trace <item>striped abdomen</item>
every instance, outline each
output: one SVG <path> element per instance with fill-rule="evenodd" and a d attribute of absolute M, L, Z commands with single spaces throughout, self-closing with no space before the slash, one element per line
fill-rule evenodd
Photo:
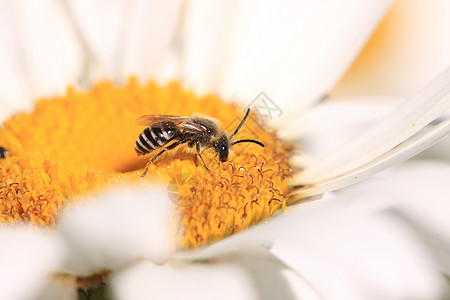
<path fill-rule="evenodd" d="M 136 140 L 135 149 L 138 155 L 144 155 L 165 145 L 179 134 L 179 132 L 174 123 L 164 123 L 162 124 L 156 124 L 146 128 L 147 129 L 143 130 Z"/>

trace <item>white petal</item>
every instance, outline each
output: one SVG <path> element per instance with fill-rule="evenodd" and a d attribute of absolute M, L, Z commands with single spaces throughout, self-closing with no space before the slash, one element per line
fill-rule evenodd
<path fill-rule="evenodd" d="M 17 12 L 11 2 L 0 1 L 0 38 L 1 42 L 0 47 L 0 121 L 13 114 L 31 107 L 30 90 L 26 69 L 23 66 L 22 57 L 20 49 L 18 34 L 18 29 L 16 25 L 17 19 Z"/>
<path fill-rule="evenodd" d="M 79 299 L 78 296 L 77 278 L 74 276 L 69 276 L 59 275 L 57 276 L 52 276 L 44 290 L 37 299 L 46 300 L 74 300 Z"/>
<path fill-rule="evenodd" d="M 376 196 L 360 199 L 347 194 L 342 196 L 305 204 L 290 210 L 288 214 L 271 219 L 265 224 L 258 224 L 246 231 L 232 236 L 197 252 L 177 254 L 178 258 L 197 259 L 213 258 L 248 245 L 274 243 L 274 253 L 308 280 L 325 298 L 340 299 L 380 298 L 387 299 L 407 298 L 415 293 L 426 298 L 434 299 L 443 289 L 441 277 L 435 270 L 436 266 L 432 259 L 404 226 L 390 219 L 369 217 L 369 213 L 392 206 L 393 202 Z"/>
<path fill-rule="evenodd" d="M 371 213 L 392 207 L 394 203 L 389 194 L 382 197 L 376 194 L 372 195 L 366 191 L 364 196 L 346 193 L 339 196 L 300 205 L 290 209 L 289 213 L 271 219 L 265 224 L 258 224 L 244 232 L 239 233 L 197 252 L 183 253 L 177 254 L 179 258 L 196 259 L 213 258 L 235 249 L 254 244 L 267 245 L 274 244 L 274 253 L 314 285 L 326 298 L 347 299 L 374 298 L 391 299 L 406 298 L 415 294 L 431 299 L 436 298 L 443 289 L 442 280 L 431 257 L 425 251 L 412 234 L 401 224 L 389 218 L 370 217 Z"/>
<path fill-rule="evenodd" d="M 298 235 L 294 233 L 290 236 L 283 236 L 277 240 L 272 250 L 275 255 L 310 281 L 322 294 L 327 299 L 441 299 L 445 285 L 433 261 L 411 233 L 399 223 L 387 217 L 363 217 L 357 222 L 349 223 L 343 220 L 340 224 L 335 222 L 329 223 L 323 218 L 323 223 L 310 229 L 310 236 Z"/>
<path fill-rule="evenodd" d="M 137 0 L 131 1 L 117 0 L 113 1 L 70 1 L 70 7 L 83 40 L 91 55 L 94 63 L 100 70 L 100 74 L 95 77 L 105 77 L 122 82 L 126 80 L 126 76 L 133 74 L 141 76 L 145 80 L 151 77 L 161 78 L 174 41 L 174 35 L 177 28 L 181 5 L 181 0 L 173 0 L 168 2 L 148 1 Z"/>
<path fill-rule="evenodd" d="M 78 31 L 80 41 L 86 49 L 89 61 L 88 68 L 98 68 L 99 74 L 94 74 L 94 78 L 88 78 L 94 80 L 104 79 L 104 77 L 112 79 L 117 79 L 118 74 L 122 61 L 121 59 L 124 49 L 127 25 L 127 14 L 132 10 L 134 3 L 120 0 L 110 1 L 69 0 L 67 5 L 68 9 L 68 14 L 72 19 Z"/>
<path fill-rule="evenodd" d="M 18 36 L 18 51 L 21 55 L 20 67 L 26 70 L 28 76 L 27 80 L 33 97 L 44 96 L 64 93 L 68 84 L 75 84 L 81 75 L 83 67 L 83 54 L 72 26 L 66 16 L 61 2 L 54 0 L 44 0 L 40 1 L 20 1 L 14 2 L 14 10 L 16 10 L 16 23 L 15 24 Z"/>
<path fill-rule="evenodd" d="M 214 92 L 218 92 L 235 60 L 238 54 L 239 48 L 245 41 L 250 29 L 254 16 L 258 10 L 258 2 L 254 1 L 231 1 L 225 0 L 210 2 L 212 1 L 195 0 L 189 2 L 185 14 L 185 21 L 182 30 L 182 38 L 181 76 L 186 84 L 190 87 L 196 89 L 199 93 Z"/>
<path fill-rule="evenodd" d="M 29 89 L 25 82 L 25 74 L 10 61 L 11 57 L 6 56 L 1 53 L 0 54 L 0 122 L 9 117 L 15 114 L 26 110 L 30 110 L 32 103 Z"/>
<path fill-rule="evenodd" d="M 402 100 L 397 98 L 376 96 L 354 96 L 356 97 L 338 98 L 332 98 L 317 104 L 300 116 L 291 122 L 278 133 L 285 138 L 298 140 L 303 150 L 313 156 L 319 158 L 330 152 L 351 138 L 359 135 L 376 122 L 381 120 L 389 114 Z"/>
<path fill-rule="evenodd" d="M 445 214 L 450 207 L 448 199 L 450 192 L 450 187 L 448 184 L 448 179 L 450 175 L 450 164 L 447 162 L 433 161 L 408 161 L 396 167 L 386 171 L 377 176 L 362 183 L 341 191 L 343 194 L 351 192 L 356 193 L 369 193 L 374 197 L 388 197 L 395 200 L 394 205 L 401 206 L 404 211 L 408 210 L 411 214 L 420 219 L 419 223 L 427 224 L 437 231 L 441 230 L 448 231 L 450 227 L 450 221 Z"/>
<path fill-rule="evenodd" d="M 306 280 L 290 269 L 268 250 L 264 248 L 246 245 L 234 251 L 227 253 L 222 256 L 214 258 L 214 260 L 233 262 L 240 264 L 250 275 L 262 299 L 322 299 L 318 292 Z"/>
<path fill-rule="evenodd" d="M 450 108 L 450 69 L 447 70 L 430 83 L 425 89 L 396 109 L 387 117 L 382 120 L 380 124 L 376 124 L 368 130 L 361 136 L 350 141 L 324 157 L 316 164 L 307 168 L 295 177 L 296 182 L 309 183 L 317 183 L 323 180 L 334 177 L 357 168 L 373 160 L 401 143 L 417 132 L 429 123 L 443 114 Z"/>
<path fill-rule="evenodd" d="M 6 228 L 4 227 L 0 229 L 0 279 L 1 299 L 35 299 L 50 281 L 50 277 L 52 273 L 61 263 L 64 256 L 64 250 L 54 237 L 39 232 L 35 229 L 23 228 Z"/>
<path fill-rule="evenodd" d="M 423 241 L 420 246 L 426 246 L 428 254 L 432 254 L 437 263 L 437 267 L 441 272 L 450 273 L 450 262 L 448 254 L 450 250 L 448 239 L 450 235 L 448 214 L 449 208 L 448 197 L 450 193 L 448 182 L 450 175 L 450 167 L 448 163 L 438 162 L 420 162 L 410 161 L 387 171 L 374 178 L 336 193 L 340 197 L 353 198 L 355 203 L 362 201 L 375 207 L 392 207 L 392 214 L 404 221 L 413 229 L 415 234 L 420 235 Z M 310 257 L 306 255 L 301 267 L 305 267 L 305 260 L 310 261 Z M 350 277 L 349 282 L 339 284 L 343 286 L 353 281 Z M 315 263 L 311 263 L 310 269 L 317 267 Z M 343 274 L 335 274 L 339 278 L 344 278 Z M 444 297 L 434 297 L 428 296 L 428 298 L 446 298 Z M 414 274 L 427 274 L 419 271 Z M 411 251 L 405 251 L 405 255 L 411 253 Z M 323 234 L 319 232 L 319 238 Z M 337 269 L 343 266 L 336 266 Z"/>
<path fill-rule="evenodd" d="M 388 8 L 392 1 L 369 1 L 350 0 L 346 1 L 282 1 L 275 5 L 270 1 L 259 1 L 252 10 L 248 10 L 248 20 L 242 28 L 235 28 L 241 32 L 241 40 L 220 40 L 220 35 L 216 38 L 223 43 L 237 42 L 234 62 L 228 61 L 226 56 L 217 58 L 228 68 L 227 64 L 232 64 L 219 91 L 225 98 L 238 99 L 243 103 L 248 104 L 263 90 L 283 111 L 283 115 L 276 121 L 280 123 L 293 117 L 300 109 L 324 96 L 343 74 L 353 60 Z M 229 19 L 230 28 L 235 20 Z"/>
<path fill-rule="evenodd" d="M 417 156 L 418 159 L 438 159 L 443 160 L 450 161 L 450 151 L 447 150 L 450 149 L 450 135 L 445 138 L 444 138 L 438 143 L 427 149 L 418 155 Z M 450 119 L 450 115 L 448 113 L 447 116 L 442 118 L 445 118 Z"/>
<path fill-rule="evenodd" d="M 96 194 L 97 201 L 90 201 L 68 208 L 62 218 L 60 229 L 61 238 L 65 240 L 70 254 L 66 265 L 61 271 L 74 274 L 87 276 L 106 269 L 112 270 L 139 258 L 147 258 L 156 263 L 162 263 L 170 257 L 169 238 L 169 216 L 170 208 L 167 191 L 159 187 L 150 188 L 124 187 Z"/>
<path fill-rule="evenodd" d="M 166 67 L 172 53 L 175 41 L 175 33 L 178 28 L 182 5 L 182 0 L 160 1 L 137 0 L 130 9 L 125 40 L 123 54 L 123 63 L 119 71 L 120 79 L 125 79 L 124 76 L 132 75 L 138 75 L 141 80 L 145 80 L 154 79 L 159 80 L 168 79 L 164 77 L 174 74 L 166 74 Z M 172 76 L 171 80 L 175 79 Z"/>
<path fill-rule="evenodd" d="M 258 299 L 255 289 L 248 274 L 238 265 L 233 263 L 191 264 L 168 264 L 160 266 L 155 265 L 149 262 L 142 262 L 114 275 L 110 283 L 113 295 L 115 299 L 185 299 L 189 298 L 202 299 Z"/>
<path fill-rule="evenodd" d="M 448 40 L 450 33 L 450 20 L 448 16 L 450 1 L 434 0 L 427 1 L 417 0 L 400 0 L 395 3 L 349 71 L 333 90 L 331 94 L 335 96 L 342 96 L 352 94 L 387 94 L 401 96 L 408 96 L 417 91 L 417 88 L 424 85 L 450 64 L 450 44 Z"/>
<path fill-rule="evenodd" d="M 175 257 L 181 259 L 205 259 L 212 258 L 249 245 L 257 245 L 266 247 L 270 247 L 281 235 L 288 236 L 295 230 L 295 234 L 300 235 L 304 234 L 309 236 L 312 232 L 311 229 L 321 220 L 327 220 L 330 222 L 342 222 L 342 220 L 349 222 L 355 218 L 365 214 L 385 208 L 385 206 L 380 205 L 377 207 L 366 205 L 359 205 L 350 207 L 351 199 L 339 199 L 339 201 L 335 201 L 331 194 L 328 194 L 321 200 L 305 203 L 295 207 L 291 207 L 288 211 L 282 214 L 271 218 L 265 222 L 255 225 L 244 231 L 240 232 L 213 244 L 203 249 L 193 251 L 177 253 Z"/>
<path fill-rule="evenodd" d="M 450 235 L 450 223 L 447 212 L 450 210 L 450 204 L 448 200 L 448 195 L 450 195 L 450 188 L 448 184 L 448 178 L 450 178 L 450 165 L 447 163 L 432 161 L 422 162 L 410 161 L 381 174 L 375 178 L 367 181 L 360 185 L 355 186 L 348 190 L 354 193 L 361 193 L 365 190 L 372 190 L 373 198 L 381 198 L 381 194 L 389 194 L 392 199 L 395 200 L 397 214 L 406 220 L 415 229 L 421 234 L 427 246 L 431 248 L 439 263 L 440 270 L 450 275 L 450 261 L 449 257 L 450 245 L 448 238 Z"/>
<path fill-rule="evenodd" d="M 357 183 L 366 178 L 372 176 L 396 163 L 403 161 L 424 150 L 430 146 L 441 140 L 450 133 L 450 119 L 439 123 L 428 126 L 419 133 L 370 162 L 350 171 L 330 179 L 311 186 L 307 186 L 294 191 L 292 195 L 299 198 L 299 199 L 321 194 L 328 191 L 334 191 L 353 184 Z"/>
<path fill-rule="evenodd" d="M 118 299 L 124 299 L 128 298 L 139 299 L 149 295 L 159 298 L 163 294 L 165 299 L 180 298 L 180 294 L 185 298 L 192 298 L 207 299 L 217 298 L 224 299 L 242 299 L 255 298 L 257 294 L 260 299 L 321 299 L 317 292 L 302 278 L 288 268 L 267 250 L 262 247 L 246 247 L 225 253 L 210 260 L 193 262 L 185 261 L 174 262 L 160 267 L 144 262 L 130 268 L 114 276 L 111 283 L 114 292 Z"/>
<path fill-rule="evenodd" d="M 450 136 L 448 136 L 441 141 L 420 154 L 419 157 L 421 157 L 431 159 L 438 159 L 450 161 L 450 152 L 447 150 L 450 149 Z"/>

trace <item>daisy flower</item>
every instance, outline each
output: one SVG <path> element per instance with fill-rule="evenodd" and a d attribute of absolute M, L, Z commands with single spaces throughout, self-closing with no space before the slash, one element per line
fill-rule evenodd
<path fill-rule="evenodd" d="M 1 2 L 3 47 L 1 47 L 0 98 L 2 125 L 0 132 L 0 199 L 3 249 L 0 261 L 5 299 L 100 299 L 195 298 L 374 299 L 444 298 L 449 289 L 443 275 L 448 273 L 446 219 L 443 215 L 445 188 L 450 169 L 445 163 L 430 165 L 412 164 L 357 185 L 352 185 L 430 147 L 449 134 L 450 69 L 444 69 L 448 56 L 442 55 L 426 69 L 429 75 L 411 82 L 417 92 L 400 84 L 387 85 L 389 97 L 374 96 L 340 101 L 336 98 L 350 95 L 361 86 L 373 94 L 374 86 L 385 86 L 381 79 L 372 84 L 357 74 L 367 55 L 365 50 L 341 82 L 337 85 L 390 7 L 392 1 L 358 1 L 244 2 L 168 1 L 163 4 L 151 1 L 33 1 Z M 181 146 L 164 154 L 148 167 L 148 176 L 140 178 L 150 157 L 137 157 L 134 146 L 142 128 L 135 125 L 135 118 L 145 114 L 189 116 L 197 112 L 219 120 L 224 131 L 231 134 L 238 126 L 248 107 L 252 111 L 235 139 L 255 139 L 265 145 L 235 144 L 227 162 L 219 162 L 214 151 L 202 151 L 202 161 Z M 426 197 L 439 208 L 437 213 L 421 202 Z M 405 4 L 396 4 L 382 25 Z M 384 73 L 381 67 L 372 79 Z M 424 175 L 437 180 L 424 181 Z"/>

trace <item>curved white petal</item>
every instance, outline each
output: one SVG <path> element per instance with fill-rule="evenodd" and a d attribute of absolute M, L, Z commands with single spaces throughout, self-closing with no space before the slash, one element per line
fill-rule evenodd
<path fill-rule="evenodd" d="M 348 72 L 331 92 L 332 96 L 341 96 L 353 94 L 376 94 L 383 95 L 388 94 L 402 97 L 410 95 L 433 78 L 438 73 L 450 64 L 450 44 L 448 40 L 450 33 L 450 20 L 447 15 L 450 10 L 450 2 L 443 0 L 431 0 L 425 2 L 421 0 L 397 0 Z"/>
<path fill-rule="evenodd" d="M 19 45 L 18 30 L 15 17 L 16 12 L 10 2 L 0 1 L 0 38 L 2 42 L 0 46 L 0 121 L 9 116 L 31 106 L 30 93 L 28 83 L 28 78 L 25 70 L 21 65 L 21 53 Z"/>
<path fill-rule="evenodd" d="M 313 284 L 325 298 L 348 299 L 380 299 L 401 299 L 416 295 L 432 299 L 437 298 L 445 288 L 432 257 L 426 252 L 413 234 L 404 225 L 393 219 L 379 216 L 375 217 L 370 214 L 393 206 L 398 202 L 389 195 L 372 195 L 366 189 L 364 196 L 346 193 L 320 201 L 302 204 L 290 210 L 287 214 L 273 218 L 265 224 L 257 224 L 245 232 L 239 233 L 199 251 L 187 253 L 180 253 L 175 256 L 181 259 L 211 259 L 250 245 L 273 245 L 272 251 L 291 267 Z"/>
<path fill-rule="evenodd" d="M 447 137 L 441 140 L 440 142 L 419 154 L 416 158 L 437 159 L 449 161 L 450 161 L 450 151 L 447 150 L 450 149 L 450 136 L 447 136 Z"/>
<path fill-rule="evenodd" d="M 223 240 L 217 242 L 205 248 L 194 251 L 176 253 L 174 257 L 180 259 L 209 259 L 249 245 L 256 245 L 266 247 L 270 247 L 281 236 L 288 238 L 289 234 L 302 235 L 309 235 L 313 233 L 313 228 L 326 220 L 331 223 L 344 221 L 350 224 L 355 218 L 359 218 L 369 212 L 377 211 L 386 207 L 385 205 L 380 205 L 376 207 L 372 205 L 352 205 L 352 200 L 343 198 L 336 201 L 329 193 L 321 200 L 305 203 L 292 207 L 284 213 L 271 218 L 265 222 L 253 226 L 246 230 L 233 235 Z"/>
<path fill-rule="evenodd" d="M 74 276 L 57 275 L 59 276 L 52 276 L 49 281 L 51 281 L 47 285 L 42 293 L 35 299 L 44 300 L 74 300 L 79 299 L 78 294 L 77 278 Z"/>
<path fill-rule="evenodd" d="M 289 266 L 307 278 L 323 295 L 327 299 L 441 299 L 445 290 L 445 282 L 436 269 L 435 263 L 412 233 L 400 223 L 386 216 L 367 216 L 355 222 L 348 223 L 343 220 L 339 223 L 329 223 L 325 220 L 311 231 L 310 236 L 298 235 L 284 236 L 278 239 L 271 251 Z"/>
<path fill-rule="evenodd" d="M 184 79 L 190 85 L 203 91 L 216 92 L 224 96 L 248 104 L 263 90 L 286 111 L 288 102 L 297 108 L 316 100 L 329 90 L 344 72 L 389 6 L 390 1 L 350 1 L 321 1 L 283 1 L 276 4 L 270 1 L 248 2 L 226 1 L 210 3 L 206 1 L 193 1 L 187 11 L 183 60 Z"/>
<path fill-rule="evenodd" d="M 22 112 L 25 110 L 30 110 L 32 103 L 30 93 L 25 79 L 26 77 L 24 72 L 11 61 L 15 59 L 11 56 L 5 56 L 1 53 L 0 54 L 0 122 L 9 117 L 17 113 Z"/>
<path fill-rule="evenodd" d="M 447 212 L 450 210 L 450 204 L 448 200 L 448 195 L 450 195 L 450 188 L 448 184 L 448 178 L 450 178 L 450 164 L 437 161 L 409 161 L 387 171 L 372 179 L 348 189 L 354 193 L 363 193 L 370 189 L 374 198 L 381 198 L 383 194 L 389 194 L 396 204 L 395 212 L 419 233 L 425 241 L 425 245 L 431 249 L 439 263 L 439 269 L 450 275 L 450 259 L 448 254 L 450 250 L 450 245 L 449 241 L 450 233 L 450 223 Z"/>
<path fill-rule="evenodd" d="M 429 148 L 417 155 L 417 159 L 438 159 L 443 160 L 450 161 L 450 151 L 447 150 L 450 149 L 450 135 L 449 135 L 445 138 L 444 138 L 438 143 Z M 439 118 L 441 120 L 450 119 L 450 109 L 448 112 Z"/>
<path fill-rule="evenodd" d="M 127 16 L 134 7 L 134 3 L 120 0 L 108 1 L 93 1 L 85 0 L 78 1 L 68 0 L 66 5 L 68 19 L 73 22 L 73 26 L 77 28 L 78 38 L 85 48 L 87 57 L 86 58 L 87 68 L 98 68 L 98 74 L 92 75 L 99 78 L 87 78 L 91 80 L 99 80 L 105 77 L 113 80 L 117 79 L 118 71 L 121 66 L 127 26 Z"/>
<path fill-rule="evenodd" d="M 311 284 L 283 263 L 267 249 L 256 246 L 249 246 L 247 245 L 234 251 L 231 251 L 221 256 L 214 258 L 214 260 L 235 262 L 242 266 L 251 277 L 259 294 L 262 299 L 311 299 L 322 299 L 320 292 L 314 289 Z"/>
<path fill-rule="evenodd" d="M 22 111 L 30 109 L 36 97 L 64 93 L 68 84 L 76 84 L 82 69 L 82 53 L 74 34 L 73 29 L 66 18 L 60 2 L 51 0 L 43 0 L 38 2 L 18 1 L 0 1 L 0 37 L 2 41 L 0 48 L 0 120 Z"/>
<path fill-rule="evenodd" d="M 259 3 L 256 1 L 229 1 L 225 0 L 215 1 L 194 0 L 189 2 L 186 8 L 181 36 L 181 65 L 180 76 L 187 85 L 201 93 L 212 92 L 219 92 L 220 88 L 227 76 L 239 53 L 239 47 L 245 42 L 255 15 L 259 9 Z"/>
<path fill-rule="evenodd" d="M 126 299 L 130 297 L 134 299 L 143 299 L 147 296 L 160 297 L 167 299 L 187 298 L 208 299 L 249 299 L 253 298 L 264 299 L 321 299 L 320 295 L 302 278 L 288 268 L 267 250 L 263 248 L 246 246 L 242 248 L 219 255 L 210 260 L 196 261 L 175 261 L 163 266 L 156 266 L 146 262 L 140 263 L 113 276 L 111 284 L 115 296 L 119 299 Z"/>
<path fill-rule="evenodd" d="M 350 141 L 324 157 L 318 163 L 306 168 L 294 178 L 297 183 L 318 183 L 323 180 L 329 179 L 357 168 L 375 159 L 407 139 L 411 136 L 416 133 L 429 123 L 447 111 L 450 107 L 450 68 L 449 68 L 429 84 L 417 95 L 400 106 L 392 113 L 378 124 L 376 124 L 360 136 Z"/>
<path fill-rule="evenodd" d="M 65 254 L 61 244 L 54 237 L 26 227 L 6 228 L 0 228 L 0 286 L 2 299 L 35 299 L 42 291 L 51 280 L 52 271 L 56 269 L 61 264 Z"/>
<path fill-rule="evenodd" d="M 287 124 L 279 133 L 284 138 L 298 140 L 302 148 L 302 152 L 306 152 L 314 157 L 318 158 L 322 157 L 355 136 L 359 135 L 376 122 L 381 120 L 389 114 L 403 100 L 398 98 L 383 96 L 353 96 L 355 97 L 337 98 L 331 98 L 317 104 L 310 108 L 303 114 Z"/>
<path fill-rule="evenodd" d="M 357 183 L 366 178 L 372 176 L 394 164 L 401 162 L 409 158 L 426 149 L 450 134 L 450 119 L 436 124 L 437 125 L 430 125 L 418 134 L 402 143 L 370 162 L 350 171 L 330 179 L 311 186 L 306 186 L 295 191 L 291 194 L 300 199 L 317 195 L 330 191 L 334 191 L 353 184 Z"/>
<path fill-rule="evenodd" d="M 276 121 L 280 123 L 294 116 L 300 109 L 324 96 L 343 74 L 353 60 L 388 8 L 392 1 L 362 1 L 358 0 L 338 1 L 306 1 L 285 1 L 274 3 L 270 1 L 259 1 L 252 10 L 247 9 L 246 22 L 239 23 L 240 18 L 230 18 L 229 23 L 238 33 L 240 39 L 222 40 L 220 35 L 215 38 L 223 45 L 231 44 L 234 52 L 232 63 L 227 59 L 230 55 L 217 57 L 216 60 L 222 61 L 227 71 L 225 78 L 218 92 L 226 98 L 236 99 L 248 105 L 262 90 L 283 110 L 283 115 Z M 235 21 L 243 27 L 234 26 Z"/>
<path fill-rule="evenodd" d="M 69 1 L 69 13 L 73 14 L 76 25 L 79 27 L 81 39 L 85 43 L 94 63 L 100 70 L 100 74 L 96 77 L 106 77 L 119 82 L 125 81 L 127 76 L 134 74 L 141 76 L 145 80 L 151 77 L 161 78 L 165 61 L 169 57 L 178 20 L 181 4 L 181 0 L 174 0 L 166 2 L 136 0 L 132 1 L 117 0 L 113 1 Z"/>
<path fill-rule="evenodd" d="M 94 196 L 95 200 L 86 200 L 81 204 L 68 208 L 62 217 L 59 232 L 62 238 L 67 244 L 69 255 L 67 262 L 61 271 L 71 274 L 86 276 L 108 269 L 112 270 L 140 258 L 146 258 L 156 263 L 162 263 L 170 257 L 169 232 L 169 220 L 170 206 L 167 193 L 163 188 L 123 187 L 104 192 Z"/>
<path fill-rule="evenodd" d="M 141 262 L 121 272 L 114 274 L 110 282 L 112 293 L 115 299 L 183 299 L 187 298 L 204 299 L 258 299 L 255 289 L 248 274 L 237 264 L 227 263 L 203 264 L 199 263 L 195 264 L 168 264 L 160 266 L 155 265 L 149 262 Z"/>
<path fill-rule="evenodd" d="M 160 1 L 137 0 L 127 20 L 127 34 L 124 45 L 123 62 L 119 72 L 120 79 L 125 79 L 125 76 L 134 75 L 138 75 L 141 80 L 147 80 L 151 79 L 162 80 L 173 79 L 174 74 L 168 73 L 167 69 L 172 55 L 174 55 L 176 38 L 175 33 L 179 28 L 183 5 L 182 0 Z"/>
<path fill-rule="evenodd" d="M 433 259 L 422 246 L 415 235 L 401 223 L 391 217 L 371 216 L 373 212 L 384 210 L 399 203 L 398 195 L 404 188 L 400 187 L 395 189 L 396 193 L 383 189 L 383 185 L 375 185 L 355 193 L 350 193 L 345 190 L 333 197 L 323 200 L 302 204 L 290 210 L 287 214 L 273 218 L 265 224 L 258 224 L 247 230 L 196 252 L 177 254 L 178 258 L 199 259 L 212 258 L 242 247 L 255 244 L 268 245 L 273 244 L 272 251 L 288 265 L 307 278 L 326 298 L 347 299 L 402 299 L 418 295 L 423 298 L 439 298 L 444 290 L 444 286 Z M 448 211 L 439 207 L 443 214 Z"/>
<path fill-rule="evenodd" d="M 17 40 L 16 51 L 20 54 L 19 68 L 25 71 L 27 75 L 26 82 L 30 90 L 32 97 L 38 97 L 64 93 L 68 84 L 76 84 L 81 75 L 83 68 L 83 54 L 72 26 L 66 16 L 61 2 L 54 0 L 44 0 L 40 1 L 17 1 L 13 2 L 12 8 L 15 12 L 15 21 L 13 30 L 17 33 Z"/>

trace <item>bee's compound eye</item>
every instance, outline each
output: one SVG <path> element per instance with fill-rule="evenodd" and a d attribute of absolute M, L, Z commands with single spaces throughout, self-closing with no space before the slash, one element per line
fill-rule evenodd
<path fill-rule="evenodd" d="M 222 145 L 221 147 L 220 145 L 219 153 L 219 157 L 222 162 L 225 162 L 227 160 L 228 156 L 228 147 Z"/>

